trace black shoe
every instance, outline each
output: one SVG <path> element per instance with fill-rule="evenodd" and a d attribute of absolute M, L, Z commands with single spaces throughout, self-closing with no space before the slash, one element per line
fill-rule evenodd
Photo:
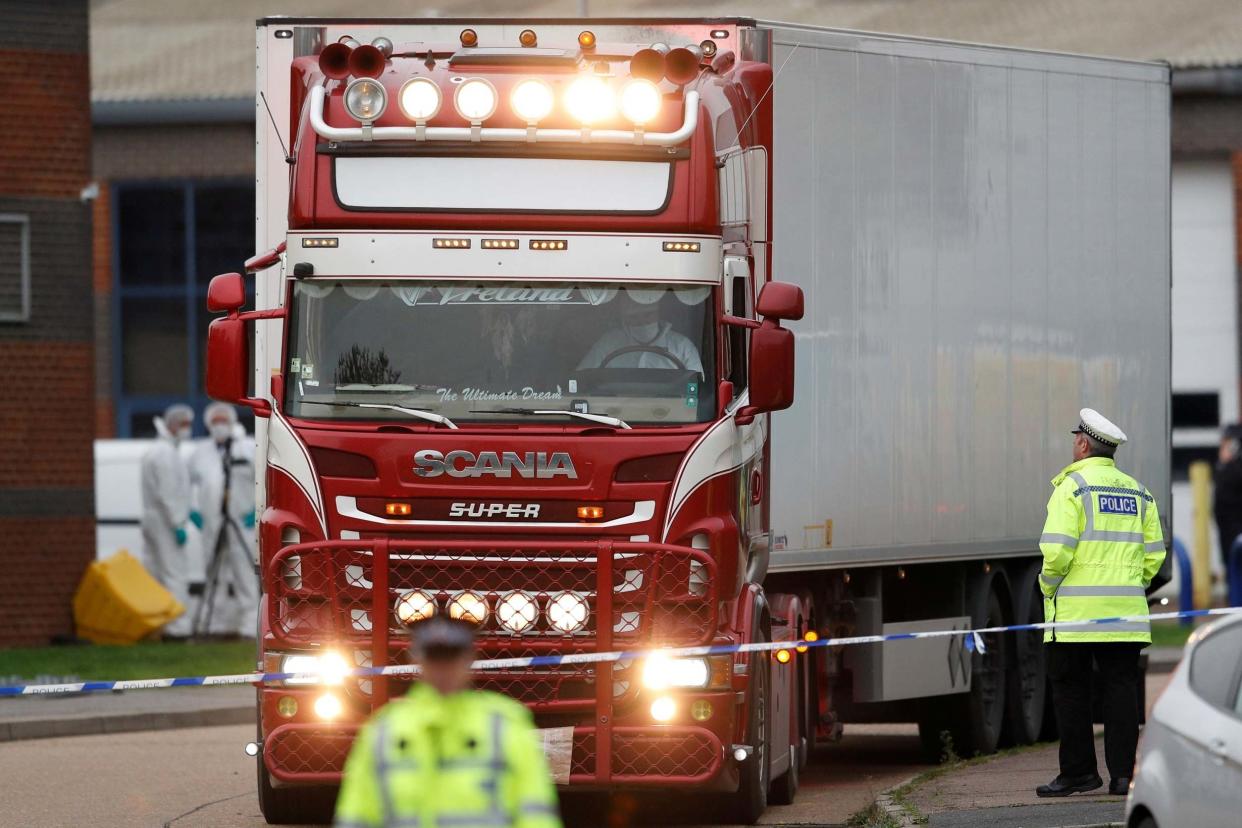
<path fill-rule="evenodd" d="M 1127 796 L 1131 781 L 1130 777 L 1119 777 L 1111 780 L 1109 785 L 1108 794 L 1116 796 Z"/>
<path fill-rule="evenodd" d="M 1036 789 L 1037 797 L 1063 797 L 1071 794 L 1091 791 L 1103 787 L 1103 780 L 1096 774 L 1071 777 L 1064 777 L 1059 775 L 1051 782 Z M 1126 782 L 1128 788 L 1128 780 Z"/>

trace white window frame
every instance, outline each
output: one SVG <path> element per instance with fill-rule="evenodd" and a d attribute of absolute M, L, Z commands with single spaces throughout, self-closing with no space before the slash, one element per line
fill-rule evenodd
<path fill-rule="evenodd" d="M 0 322 L 15 323 L 24 323 L 29 321 L 31 313 L 31 273 L 30 250 L 30 227 L 28 214 L 0 213 L 0 224 L 16 224 L 20 226 L 20 276 L 21 308 L 15 313 L 0 307 Z"/>

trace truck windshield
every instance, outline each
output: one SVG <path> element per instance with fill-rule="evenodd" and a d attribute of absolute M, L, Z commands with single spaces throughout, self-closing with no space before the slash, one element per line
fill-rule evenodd
<path fill-rule="evenodd" d="M 318 419 L 410 420 L 405 413 L 338 403 L 387 403 L 441 415 L 455 421 L 522 421 L 576 422 L 555 414 L 533 416 L 531 410 L 564 409 L 619 418 L 629 424 L 676 424 L 714 419 L 714 320 L 711 288 L 656 284 L 481 283 L 349 280 L 295 281 L 292 297 L 286 404 L 290 415 Z"/>

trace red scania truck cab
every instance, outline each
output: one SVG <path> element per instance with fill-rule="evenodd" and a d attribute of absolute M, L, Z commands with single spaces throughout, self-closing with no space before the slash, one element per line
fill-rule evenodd
<path fill-rule="evenodd" d="M 736 21 L 472 23 L 268 19 L 259 23 L 259 235 L 273 250 L 247 263 L 256 280 L 257 310 L 244 310 L 244 277 L 226 273 L 211 282 L 209 306 L 226 314 L 210 327 L 208 386 L 213 397 L 251 406 L 259 417 L 262 670 L 317 673 L 315 682 L 268 684 L 258 689 L 260 802 L 271 823 L 305 819 L 329 802 L 354 736 L 373 711 L 408 688 L 410 676 L 349 677 L 350 669 L 408 663 L 408 625 L 438 612 L 478 622 L 481 659 L 619 651 L 652 654 L 615 662 L 479 671 L 475 683 L 528 704 L 541 730 L 557 782 L 572 789 L 665 788 L 721 791 L 733 796 L 732 818 L 756 820 L 770 796 L 792 798 L 808 738 L 808 677 L 787 651 L 672 659 L 661 648 L 800 639 L 810 614 L 799 597 L 766 595 L 760 586 L 768 561 L 768 414 L 792 403 L 793 337 L 781 322 L 802 316 L 801 290 L 769 279 L 770 65 L 742 57 L 748 30 Z"/>

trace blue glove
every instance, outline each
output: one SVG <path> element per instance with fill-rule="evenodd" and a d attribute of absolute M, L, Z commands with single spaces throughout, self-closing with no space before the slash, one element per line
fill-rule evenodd
<path fill-rule="evenodd" d="M 253 510 L 245 515 L 243 521 L 246 528 L 253 529 L 256 524 L 256 515 Z"/>
<path fill-rule="evenodd" d="M 203 526 L 203 518 L 200 512 L 195 510 L 190 512 L 189 517 L 190 522 L 194 524 L 197 529 L 202 530 Z"/>
<path fill-rule="evenodd" d="M 175 528 L 175 536 L 176 542 L 179 547 L 184 546 L 188 537 L 186 529 L 181 526 Z"/>

